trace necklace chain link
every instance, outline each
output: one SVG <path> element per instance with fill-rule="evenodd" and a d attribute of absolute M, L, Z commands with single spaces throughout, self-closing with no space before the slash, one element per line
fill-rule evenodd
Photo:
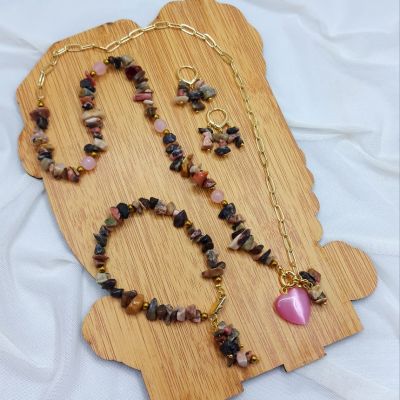
<path fill-rule="evenodd" d="M 274 210 L 278 222 L 279 232 L 282 238 L 289 262 L 292 269 L 297 272 L 297 263 L 292 241 L 289 235 L 285 215 L 281 206 L 278 200 L 276 186 L 270 168 L 270 160 L 265 149 L 265 142 L 260 133 L 259 124 L 251 105 L 250 98 L 243 79 L 232 56 L 221 48 L 209 34 L 201 32 L 191 26 L 182 23 L 180 24 L 167 21 L 160 21 L 143 28 L 137 28 L 131 31 L 126 35 L 103 46 L 97 45 L 93 43 L 84 45 L 77 43 L 68 44 L 52 53 L 50 62 L 41 69 L 37 83 L 37 96 L 39 100 L 44 100 L 44 92 L 43 88 L 47 77 L 54 69 L 57 64 L 60 57 L 67 53 L 85 51 L 91 49 L 101 50 L 107 53 L 113 52 L 122 45 L 148 32 L 155 30 L 172 29 L 178 30 L 188 35 L 196 37 L 204 42 L 218 54 L 225 63 L 229 65 L 234 78 L 240 92 L 241 97 L 245 106 L 247 115 L 251 123 L 253 136 L 254 136 L 260 161 L 263 169 L 265 183 L 269 193 L 270 202 Z"/>

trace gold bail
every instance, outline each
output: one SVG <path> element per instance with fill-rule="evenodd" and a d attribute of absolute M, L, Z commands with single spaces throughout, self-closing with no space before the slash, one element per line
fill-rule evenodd
<path fill-rule="evenodd" d="M 185 66 L 182 66 L 178 69 L 177 74 L 178 79 L 190 85 L 193 85 L 196 81 L 198 78 L 197 70 L 193 66 L 187 65 L 183 65 Z M 189 70 L 192 72 L 193 76 L 193 78 L 191 79 L 186 79 L 183 75 L 183 71 L 185 70 Z"/>
<path fill-rule="evenodd" d="M 207 112 L 207 119 L 208 123 L 210 126 L 220 130 L 226 125 L 228 124 L 228 114 L 226 110 L 221 108 L 213 108 Z M 218 113 L 222 114 L 223 118 L 222 122 L 216 122 L 212 117 L 213 112 L 213 114 Z"/>

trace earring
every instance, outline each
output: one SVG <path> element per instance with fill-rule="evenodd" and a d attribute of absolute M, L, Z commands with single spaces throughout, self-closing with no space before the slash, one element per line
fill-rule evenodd
<path fill-rule="evenodd" d="M 198 131 L 203 137 L 201 150 L 212 150 L 215 142 L 219 146 L 213 151 L 219 156 L 223 156 L 231 152 L 231 150 L 228 144 L 234 143 L 237 148 L 240 148 L 244 143 L 239 132 L 239 128 L 230 125 L 228 121 L 228 115 L 225 109 L 215 108 L 207 112 L 207 128 L 199 128 Z M 224 119 L 220 122 L 216 122 L 212 117 L 216 113 L 221 113 Z"/>
<path fill-rule="evenodd" d="M 185 65 L 180 67 L 177 72 L 178 82 L 177 96 L 175 98 L 175 102 L 180 105 L 183 105 L 189 102 L 196 113 L 205 109 L 205 105 L 202 101 L 209 101 L 218 94 L 215 89 L 205 83 L 204 80 L 198 78 L 197 70 L 193 67 L 189 65 Z M 192 78 L 188 79 L 184 77 L 184 71 L 191 71 Z"/>

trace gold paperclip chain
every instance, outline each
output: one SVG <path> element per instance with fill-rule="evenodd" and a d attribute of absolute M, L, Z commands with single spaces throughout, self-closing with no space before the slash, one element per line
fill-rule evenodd
<path fill-rule="evenodd" d="M 255 139 L 259 157 L 264 173 L 264 178 L 269 194 L 270 201 L 278 221 L 279 230 L 287 255 L 290 267 L 294 272 L 298 273 L 296 257 L 288 231 L 285 215 L 279 203 L 275 183 L 270 170 L 270 160 L 266 152 L 265 146 L 265 142 L 260 133 L 259 124 L 251 105 L 250 98 L 243 79 L 231 55 L 222 49 L 209 34 L 200 32 L 194 28 L 186 24 L 181 24 L 164 21 L 160 21 L 143 28 L 137 28 L 131 31 L 126 35 L 117 40 L 111 42 L 105 46 L 97 45 L 93 43 L 84 45 L 76 43 L 68 44 L 52 53 L 52 57 L 49 63 L 41 69 L 37 85 L 37 96 L 39 101 L 43 101 L 44 97 L 43 88 L 46 78 L 53 70 L 57 64 L 60 57 L 65 54 L 71 52 L 79 52 L 91 49 L 96 49 L 101 50 L 107 53 L 111 53 L 130 40 L 135 39 L 147 32 L 156 30 L 171 29 L 177 30 L 199 39 L 203 41 L 221 57 L 222 61 L 229 65 L 239 90 L 246 109 L 247 115 L 251 123 L 253 135 Z"/>

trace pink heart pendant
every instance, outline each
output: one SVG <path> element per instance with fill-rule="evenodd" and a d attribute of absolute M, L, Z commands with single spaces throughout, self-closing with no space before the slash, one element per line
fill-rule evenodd
<path fill-rule="evenodd" d="M 304 325 L 308 323 L 311 311 L 311 305 L 310 300 L 308 294 L 305 289 L 296 287 L 290 288 L 286 294 L 282 294 L 278 296 L 274 303 L 274 307 L 276 312 L 280 317 L 289 322 L 295 324 L 300 325 Z"/>

